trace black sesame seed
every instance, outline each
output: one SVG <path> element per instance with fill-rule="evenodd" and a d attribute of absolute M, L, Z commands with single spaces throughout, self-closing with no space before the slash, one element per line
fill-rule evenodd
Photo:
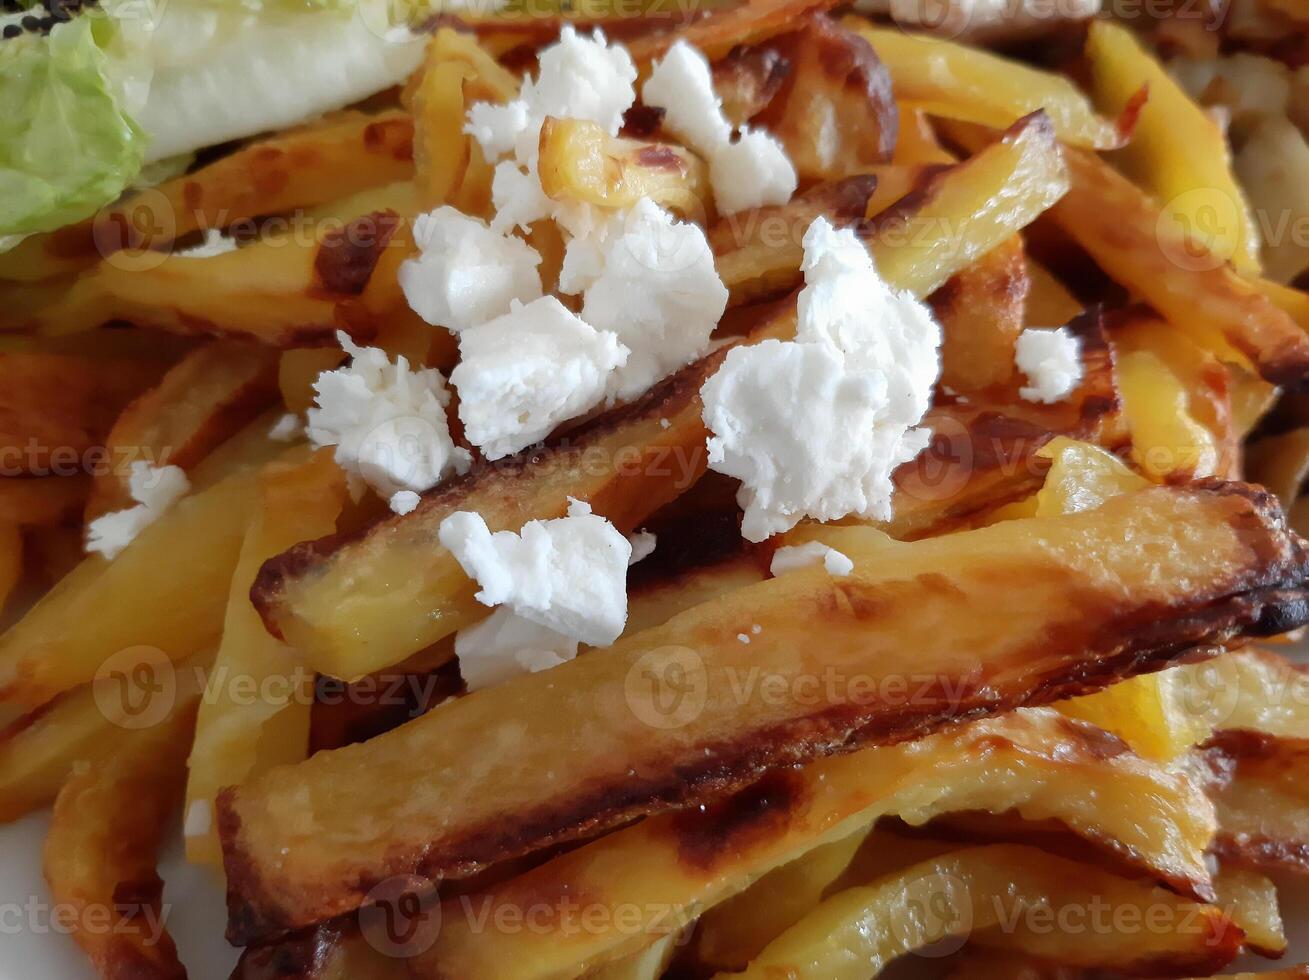
<path fill-rule="evenodd" d="M 35 31 L 39 29 L 40 23 L 36 16 L 29 15 L 23 17 L 20 22 L 22 29 L 28 31 Z"/>
<path fill-rule="evenodd" d="M 3 27 L 3 37 L 6 39 L 11 39 L 19 36 L 22 32 L 22 28 L 18 25 L 10 24 Z"/>

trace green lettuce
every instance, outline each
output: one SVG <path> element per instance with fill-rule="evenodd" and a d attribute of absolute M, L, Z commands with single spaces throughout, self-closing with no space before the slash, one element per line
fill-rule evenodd
<path fill-rule="evenodd" d="M 138 176 L 145 154 L 146 136 L 128 114 L 108 56 L 97 42 L 96 29 L 113 30 L 113 25 L 102 18 L 82 17 L 55 27 L 48 36 L 28 35 L 0 42 L 0 210 L 0 237 L 49 231 L 92 215 L 99 208 L 118 197 Z"/>

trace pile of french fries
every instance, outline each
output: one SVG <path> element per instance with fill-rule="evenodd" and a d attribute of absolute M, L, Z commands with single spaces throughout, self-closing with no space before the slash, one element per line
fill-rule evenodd
<path fill-rule="evenodd" d="M 562 19 L 468 12 L 433 29 L 424 65 L 405 88 L 298 129 L 255 140 L 95 217 L 0 254 L 0 725 L 0 816 L 9 821 L 53 804 L 44 865 L 53 900 L 79 911 L 72 934 L 105 979 L 186 976 L 168 930 L 156 857 L 183 813 L 187 857 L 225 878 L 238 977 L 316 980 L 652 980 L 663 975 L 861 980 L 916 951 L 953 977 L 1217 976 L 1247 953 L 1276 960 L 1288 947 L 1276 882 L 1309 874 L 1309 676 L 1289 648 L 1309 614 L 1309 406 L 1309 293 L 1264 276 L 1260 236 L 1220 127 L 1162 68 L 1150 34 L 1110 20 L 1050 24 L 1058 67 L 862 14 L 833 12 L 824 0 L 741 0 L 689 17 L 576 8 L 567 17 L 623 40 L 642 73 L 679 37 L 705 51 L 729 119 L 767 128 L 783 142 L 801 181 L 790 204 L 719 217 L 701 158 L 660 132 L 658 113 L 633 111 L 618 138 L 579 120 L 548 119 L 541 136 L 539 174 L 551 199 L 625 208 L 644 197 L 705 228 L 730 299 L 715 351 L 629 404 L 565 429 L 537 448 L 437 486 L 406 516 L 352 495 L 331 451 L 272 437 L 274 422 L 312 406 L 314 379 L 344 362 L 336 333 L 448 372 L 457 345 L 411 312 L 396 280 L 418 215 L 444 203 L 489 218 L 491 167 L 462 125 L 469 104 L 510 100 Z M 945 335 L 928 451 L 898 470 L 893 521 L 807 524 L 760 546 L 741 539 L 734 483 L 707 470 L 700 390 L 731 347 L 794 335 L 803 232 L 818 215 L 858 232 L 887 282 L 929 301 Z M 626 532 L 654 530 L 659 548 L 630 572 L 628 629 L 616 645 L 470 695 L 460 682 L 452 638 L 489 612 L 437 531 L 448 514 L 476 510 L 495 531 L 563 515 L 572 496 Z M 182 466 L 193 490 L 112 560 L 82 554 L 85 523 L 131 504 L 127 475 L 134 460 Z M 1066 400 L 1024 401 L 1013 346 L 1025 327 L 1064 324 L 1081 340 L 1082 382 Z M 854 559 L 848 578 L 813 568 L 771 579 L 776 547 L 817 541 Z M 548 291 L 558 277 L 564 238 L 548 219 L 531 228 Z M 215 229 L 239 238 L 240 249 L 201 260 L 174 253 Z M 1203 220 L 1216 199 L 1237 218 L 1215 230 Z"/>

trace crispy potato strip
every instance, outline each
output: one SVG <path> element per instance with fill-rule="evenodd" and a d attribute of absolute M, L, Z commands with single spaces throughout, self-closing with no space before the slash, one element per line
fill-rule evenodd
<path fill-rule="evenodd" d="M 741 46 L 748 46 L 795 29 L 795 25 L 809 16 L 834 6 L 833 0 L 751 0 L 713 10 L 706 16 L 689 24 L 664 27 L 659 19 L 648 20 L 645 32 L 629 41 L 627 47 L 638 68 L 645 70 L 654 59 L 662 56 L 675 41 L 683 40 L 702 51 L 711 62 L 717 61 Z M 647 28 L 652 24 L 662 25 L 652 31 Z"/>
<path fill-rule="evenodd" d="M 139 535 L 112 563 L 96 555 L 87 558 L 0 637 L 0 702 L 34 709 L 60 693 L 91 681 L 115 655 L 123 659 L 121 670 L 133 669 L 134 653 L 181 660 L 215 644 L 221 630 L 227 592 L 248 518 L 254 504 L 257 484 L 249 472 L 239 472 L 209 488 L 185 497 Z"/>
<path fill-rule="evenodd" d="M 188 765 L 185 832 L 188 858 L 195 863 L 221 864 L 221 853 L 212 815 L 213 802 L 223 787 L 238 784 L 274 766 L 300 761 L 308 755 L 313 678 L 296 655 L 268 634 L 249 600 L 249 588 L 263 561 L 293 544 L 333 533 L 346 496 L 345 476 L 332 459 L 331 449 L 323 449 L 299 466 L 270 465 L 260 476 L 259 501 L 243 541 L 232 579 L 222 632 L 209 687 L 200 710 Z M 249 697 L 251 688 L 260 692 L 258 697 Z"/>
<path fill-rule="evenodd" d="M 706 165 L 698 156 L 680 146 L 611 137 L 595 123 L 583 120 L 547 118 L 541 130 L 539 168 L 542 188 L 552 200 L 579 202 L 615 209 L 631 208 L 644 196 L 683 217 L 695 220 L 713 212 Z"/>
<path fill-rule="evenodd" d="M 44 872 L 54 903 L 75 910 L 71 933 L 103 977 L 154 980 L 186 980 L 162 913 L 162 882 L 156 871 L 157 854 L 168 831 L 185 782 L 185 754 L 194 726 L 195 696 L 184 706 L 176 707 L 167 718 L 134 733 L 93 767 L 72 777 L 59 793 L 44 850 Z"/>
<path fill-rule="evenodd" d="M 1264 379 L 1276 384 L 1299 384 L 1309 369 L 1309 337 L 1255 285 L 1249 283 L 1165 218 L 1157 203 L 1094 155 L 1070 148 L 1065 153 L 1073 188 L 1050 210 L 1054 220 L 1067 235 L 1083 247 L 1110 277 L 1141 295 L 1179 330 L 1190 333 L 1199 343 L 1213 350 L 1216 336 L 1253 362 Z"/>
<path fill-rule="evenodd" d="M 1138 184 L 1162 203 L 1164 214 L 1187 234 L 1199 238 L 1208 252 L 1220 259 L 1231 260 L 1240 273 L 1258 276 L 1260 237 L 1252 214 L 1234 174 L 1226 136 L 1216 121 L 1195 103 L 1125 28 L 1107 21 L 1092 21 L 1089 27 L 1086 54 L 1091 66 L 1093 90 L 1100 107 L 1117 116 L 1130 108 L 1144 87 L 1149 97 L 1140 109 L 1131 140 L 1115 158 Z"/>
<path fill-rule="evenodd" d="M 74 272 L 122 249 L 165 249 L 196 231 L 224 229 L 255 219 L 323 205 L 369 188 L 410 179 L 413 174 L 413 124 L 407 112 L 393 110 L 371 115 L 359 112 L 336 113 L 321 122 L 248 145 L 190 173 L 131 196 L 91 220 L 28 239 L 0 257 L 0 279 L 33 280 Z"/>
<path fill-rule="evenodd" d="M 951 719 L 1094 689 L 1169 661 L 1195 645 L 1213 647 L 1241 636 L 1283 632 L 1305 617 L 1304 556 L 1269 495 L 1242 485 L 1215 484 L 1182 490 L 1153 489 L 1117 497 L 1093 513 L 1020 521 L 903 545 L 865 528 L 850 528 L 828 539 L 857 562 L 852 576 L 834 580 L 819 568 L 793 573 L 707 603 L 597 655 L 479 692 L 377 740 L 271 773 L 220 797 L 220 824 L 231 891 L 232 936 L 247 941 L 303 926 L 356 908 L 366 893 L 357 883 L 406 871 L 443 878 L 742 784 L 769 766 L 922 734 Z M 875 685 L 904 674 L 901 650 L 914 649 L 913 669 L 936 679 L 911 705 L 854 696 L 846 685 L 819 699 L 799 692 L 828 674 Z M 696 692 L 669 725 L 663 678 L 674 669 Z M 433 772 L 427 761 L 435 748 L 462 761 L 457 771 Z M 490 751 L 483 734 L 504 716 L 516 719 Z M 360 813 L 387 813 L 390 832 L 360 819 Z M 740 686 L 744 674 L 776 677 L 769 685 Z"/>
<path fill-rule="evenodd" d="M 856 980 L 878 972 L 894 958 L 951 936 L 971 936 L 974 942 L 1030 952 L 1072 965 L 1128 970 L 1139 967 L 1208 972 L 1229 962 L 1240 949 L 1242 931 L 1216 908 L 1186 901 L 1160 889 L 1121 879 L 1095 868 L 1016 844 L 958 850 L 928 859 L 876 881 L 835 894 L 772 943 L 739 976 L 753 979 L 780 975 L 827 980 Z M 1134 912 L 1135 922 L 1152 912 L 1152 928 L 1122 932 L 1088 925 L 1070 932 L 1048 925 L 1074 916 L 1085 923 L 1094 902 L 1119 914 Z"/>
<path fill-rule="evenodd" d="M 942 329 L 940 384 L 963 393 L 974 393 L 989 387 L 1006 385 L 1015 377 L 1015 341 L 1024 328 L 1026 299 L 1029 286 L 1024 248 L 1020 236 L 1015 235 L 954 276 L 928 298 Z"/>
<path fill-rule="evenodd" d="M 851 16 L 843 19 L 842 24 L 868 40 L 890 73 L 897 99 L 936 115 L 999 128 L 1007 127 L 1022 117 L 1041 109 L 1048 115 L 1060 141 L 1071 145 L 1102 149 L 1122 146 L 1123 137 L 1117 126 L 1097 115 L 1090 101 L 1073 82 L 1060 75 L 1038 70 L 981 50 L 945 40 L 909 34 L 893 28 L 875 27 L 862 18 Z"/>
<path fill-rule="evenodd" d="M 213 449 L 229 439 L 272 404 L 276 396 L 276 352 L 249 345 L 218 343 L 198 347 L 172 367 L 155 387 L 134 400 L 118 416 L 104 443 L 113 467 L 95 476 L 86 510 L 87 522 L 105 513 L 133 506 L 128 487 L 129 462 L 137 458 L 190 470 Z"/>

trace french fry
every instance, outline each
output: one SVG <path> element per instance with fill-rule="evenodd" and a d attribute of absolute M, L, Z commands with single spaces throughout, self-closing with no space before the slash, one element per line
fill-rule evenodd
<path fill-rule="evenodd" d="M 954 276 L 928 298 L 942 329 L 940 384 L 966 394 L 1009 383 L 1015 376 L 1014 352 L 1017 338 L 1024 328 L 1025 306 L 1029 287 L 1024 249 L 1020 236 L 1015 235 Z"/>
<path fill-rule="evenodd" d="M 15 477 L 0 477 L 0 520 L 18 525 L 47 527 L 60 524 L 80 512 L 89 490 L 89 479 L 84 476 L 46 476 L 29 478 Z"/>
<path fill-rule="evenodd" d="M 769 42 L 790 65 L 781 88 L 759 115 L 759 121 L 782 142 L 802 184 L 840 179 L 866 170 L 868 166 L 889 161 L 897 138 L 898 110 L 891 91 L 891 77 L 868 42 L 846 27 L 839 26 L 823 15 L 813 15 L 801 29 Z"/>
<path fill-rule="evenodd" d="M 0 322 L 56 335 L 87 330 L 113 320 L 126 320 L 137 325 L 192 336 L 220 336 L 235 340 L 252 340 L 282 348 L 333 344 L 339 316 L 348 313 L 384 256 L 396 245 L 396 231 L 419 210 L 413 183 L 406 182 L 362 193 L 336 206 L 305 213 L 291 232 L 266 236 L 235 251 L 202 259 L 148 252 L 121 252 L 83 274 L 51 304 L 39 308 L 23 307 L 0 314 Z M 368 340 L 380 325 L 356 319 L 349 324 L 361 340 Z"/>
<path fill-rule="evenodd" d="M 1277 495 L 1284 508 L 1289 510 L 1300 497 L 1302 487 L 1309 474 L 1309 428 L 1299 428 L 1255 441 L 1247 450 L 1246 467 L 1252 481 L 1260 483 Z"/>
<path fill-rule="evenodd" d="M 409 962 L 413 978 L 456 975 L 471 980 L 568 975 L 644 947 L 652 938 L 677 933 L 685 922 L 742 892 L 759 877 L 824 845 L 864 831 L 885 814 L 910 814 L 922 822 L 944 812 L 1013 809 L 1034 820 L 1051 818 L 1119 842 L 1124 851 L 1148 854 L 1157 873 L 1184 892 L 1207 891 L 1203 852 L 1212 836 L 1213 818 L 1198 787 L 1124 752 L 1106 752 L 1102 735 L 1041 708 L 978 722 L 913 743 L 877 748 L 813 763 L 794 774 L 771 777 L 735 798 L 707 808 L 659 815 L 554 858 L 543 865 L 468 898 L 478 913 L 520 915 L 540 906 L 542 894 L 586 894 L 592 924 L 582 929 L 563 905 L 549 928 L 509 932 L 490 942 L 459 899 L 447 902 L 440 935 L 429 952 Z M 361 936 L 329 927 L 315 948 L 333 944 L 355 956 L 371 951 Z M 1146 802 L 1146 809 L 1125 806 L 1127 798 Z M 292 939 L 267 951 L 300 946 Z"/>
<path fill-rule="evenodd" d="M 278 385 L 286 408 L 291 412 L 302 414 L 314 404 L 315 394 L 313 386 L 321 372 L 333 370 L 343 363 L 346 356 L 343 350 L 329 347 L 311 347 L 286 350 L 281 353 L 278 368 Z"/>
<path fill-rule="evenodd" d="M 75 272 L 124 248 L 165 249 L 198 230 L 223 229 L 249 220 L 328 203 L 372 187 L 410 179 L 413 173 L 413 125 L 407 113 L 394 110 L 372 115 L 359 112 L 340 112 L 319 123 L 252 143 L 197 170 L 130 197 L 89 220 L 46 235 L 34 236 L 0 257 L 0 279 L 39 280 Z"/>
<path fill-rule="evenodd" d="M 1257 288 L 1183 235 L 1165 219 L 1157 203 L 1093 155 L 1069 147 L 1064 154 L 1072 180 L 1071 190 L 1050 210 L 1054 220 L 1065 233 L 1083 247 L 1110 277 L 1141 295 L 1178 329 L 1191 335 L 1199 343 L 1214 351 L 1216 336 L 1251 360 L 1264 379 L 1275 384 L 1297 384 L 1309 368 L 1309 337 Z"/>
<path fill-rule="evenodd" d="M 849 16 L 842 20 L 842 25 L 866 38 L 890 73 L 897 98 L 931 114 L 1005 129 L 1022 117 L 1041 109 L 1047 114 L 1059 139 L 1069 145 L 1100 149 L 1119 147 L 1125 141 L 1118 127 L 1097 115 L 1089 99 L 1072 82 L 1062 76 L 1034 69 L 985 51 L 946 40 L 908 34 L 896 29 L 875 27 L 861 17 Z"/>
<path fill-rule="evenodd" d="M 768 766 L 928 732 L 949 719 L 1084 692 L 1167 663 L 1196 645 L 1209 647 L 1298 625 L 1304 613 L 1303 556 L 1270 497 L 1243 485 L 1212 485 L 1183 490 L 1151 489 L 1114 498 L 1092 513 L 1019 522 L 905 544 L 863 528 L 849 528 L 837 539 L 857 570 L 835 581 L 820 568 L 793 573 L 712 601 L 595 655 L 481 691 L 373 741 L 267 774 L 220 797 L 220 828 L 233 898 L 232 936 L 248 942 L 349 911 L 365 898 L 358 882 L 404 871 L 437 877 L 459 874 L 632 818 L 747 782 Z M 902 675 L 904 649 L 915 650 L 912 668 L 936 679 L 908 710 L 884 700 L 859 704 L 838 693 L 819 702 L 796 694 L 795 681 L 825 671 L 877 680 Z M 660 679 L 674 665 L 699 693 L 685 725 L 662 727 Z M 736 679 L 747 668 L 776 677 L 782 697 L 740 690 Z M 490 751 L 482 734 L 503 716 L 517 720 Z M 366 812 L 407 815 L 383 833 L 359 817 Z M 436 773 L 425 763 L 436 746 L 461 766 Z M 996 609 L 1006 609 L 1003 632 L 996 629 Z"/>
<path fill-rule="evenodd" d="M 1262 253 L 1263 266 L 1269 279 L 1281 283 L 1293 283 L 1309 266 L 1309 244 L 1294 230 L 1309 206 L 1309 196 L 1297 176 L 1309 162 L 1309 143 L 1297 125 L 1283 115 L 1262 114 L 1241 147 L 1235 162 L 1236 173 L 1259 220 L 1259 227 L 1267 236 Z M 1225 217 L 1231 214 L 1228 207 L 1221 214 Z M 1219 199 L 1214 204 L 1226 203 Z"/>
<path fill-rule="evenodd" d="M 869 976 L 899 956 L 953 935 L 969 935 L 976 942 L 1020 949 L 1070 964 L 1131 970 L 1135 966 L 1164 966 L 1168 969 L 1210 971 L 1229 962 L 1240 948 L 1241 930 L 1217 909 L 1189 902 L 1164 891 L 1117 878 L 1098 869 L 1016 844 L 958 850 L 921 862 L 878 881 L 837 893 L 768 946 L 739 976 L 752 979 L 780 975 L 837 980 Z M 1041 908 L 1057 917 L 1064 908 L 1083 913 L 1092 900 L 1117 910 L 1134 909 L 1139 917 L 1153 908 L 1157 927 L 1122 936 L 1111 930 L 1085 928 L 1070 936 L 1058 929 L 1042 928 L 1031 912 Z"/>
<path fill-rule="evenodd" d="M 166 671 L 157 659 L 148 659 L 146 669 L 116 671 L 59 696 L 0 731 L 0 822 L 10 822 L 52 802 L 70 775 L 94 770 L 106 757 L 154 721 L 196 705 L 203 685 L 202 678 L 212 660 L 212 650 L 178 665 L 175 672 Z"/>
<path fill-rule="evenodd" d="M 87 558 L 0 637 L 0 702 L 34 709 L 57 695 L 92 680 L 109 657 L 140 649 L 178 661 L 215 644 L 221 631 L 227 591 L 256 492 L 256 482 L 249 472 L 238 473 L 182 500 L 148 527 L 111 563 L 95 555 Z"/>
<path fill-rule="evenodd" d="M 1216 896 L 1214 904 L 1228 915 L 1244 934 L 1244 946 L 1260 955 L 1276 959 L 1286 952 L 1287 942 L 1278 903 L 1277 888 L 1273 881 L 1259 873 L 1239 868 L 1222 868 L 1214 877 Z"/>
<path fill-rule="evenodd" d="M 808 16 L 832 7 L 832 0 L 752 0 L 716 8 L 707 16 L 683 25 L 667 24 L 667 19 L 646 21 L 643 33 L 627 42 L 629 53 L 639 69 L 644 70 L 678 40 L 683 40 L 702 51 L 711 62 L 719 60 L 739 46 L 748 46 L 790 31 Z M 650 24 L 660 24 L 658 28 L 650 30 Z"/>
<path fill-rule="evenodd" d="M 0 522 L 0 612 L 2 612 L 6 603 L 22 578 L 24 553 L 22 531 L 18 525 L 10 522 Z"/>
<path fill-rule="evenodd" d="M 927 295 L 944 284 L 956 272 L 980 258 L 1060 200 L 1068 190 L 1068 174 L 1049 119 L 1040 111 L 1018 121 L 998 139 L 958 166 L 961 174 L 951 180 L 952 169 L 931 176 L 926 186 L 871 219 L 862 235 L 874 256 L 880 274 L 890 282 L 917 295 Z M 994 207 L 968 210 L 985 186 Z"/>
<path fill-rule="evenodd" d="M 585 974 L 586 980 L 659 980 L 673 960 L 678 951 L 679 935 L 673 934 L 657 940 L 644 949 L 595 968 Z"/>
<path fill-rule="evenodd" d="M 185 777 L 185 751 L 194 727 L 195 701 L 163 721 L 136 733 L 90 770 L 73 776 L 59 793 L 44 850 L 44 872 L 54 902 L 73 910 L 71 933 L 103 978 L 139 977 L 151 980 L 185 980 L 186 974 L 162 917 L 162 882 L 156 870 L 157 856 L 182 793 Z"/>
<path fill-rule="evenodd" d="M 1305 786 L 1309 765 L 1309 740 L 1279 737 L 1254 731 L 1231 729 L 1219 732 L 1198 751 L 1197 765 L 1216 807 L 1220 827 L 1212 848 L 1220 860 L 1231 865 L 1265 871 L 1288 871 L 1303 875 L 1309 874 L 1309 801 Z"/>
<path fill-rule="evenodd" d="M 102 359 L 32 351 L 0 354 L 0 466 L 6 479 L 27 474 L 42 475 L 83 472 L 88 452 L 98 448 L 122 407 L 157 380 L 166 366 L 159 361 L 129 358 Z"/>
<path fill-rule="evenodd" d="M 675 145 L 611 137 L 595 123 L 583 120 L 547 118 L 542 126 L 538 169 L 543 190 L 553 201 L 581 202 L 613 209 L 628 209 L 644 197 L 692 221 L 713 212 L 706 164 L 692 152 Z"/>
<path fill-rule="evenodd" d="M 1029 288 L 1026 300 L 1026 310 L 1025 323 L 1030 326 L 1050 326 L 1066 323 L 1082 312 L 1083 306 L 1058 279 L 1043 266 L 1029 259 L 1027 265 Z"/>
<path fill-rule="evenodd" d="M 468 105 L 465 94 L 465 85 L 475 73 L 472 66 L 463 61 L 445 60 L 430 63 L 436 48 L 434 44 L 429 49 L 429 64 L 422 73 L 413 97 L 413 110 L 416 121 L 415 158 L 420 199 L 424 210 L 446 203 L 460 184 L 468 167 L 472 140 L 462 132 Z"/>
<path fill-rule="evenodd" d="M 1162 204 L 1163 214 L 1189 235 L 1199 239 L 1214 257 L 1230 261 L 1242 274 L 1258 276 L 1260 236 L 1249 207 L 1234 174 L 1228 142 L 1222 129 L 1168 74 L 1123 26 L 1099 20 L 1089 23 L 1086 52 L 1091 69 L 1093 92 L 1100 107 L 1115 117 L 1128 110 L 1144 87 L 1149 97 L 1139 111 L 1131 140 L 1114 158 L 1138 184 Z"/>
<path fill-rule="evenodd" d="M 219 342 L 197 348 L 172 367 L 156 386 L 133 401 L 117 418 L 104 443 L 114 467 L 95 476 L 86 511 L 86 520 L 133 505 L 127 479 L 129 459 L 144 459 L 160 465 L 174 465 L 190 470 L 217 445 L 225 442 L 271 404 L 278 393 L 275 383 L 276 354 L 264 348 Z"/>
<path fill-rule="evenodd" d="M 711 65 L 714 90 L 721 100 L 724 113 L 733 126 L 738 127 L 750 121 L 767 107 L 780 91 L 791 66 L 774 47 L 760 45 L 752 47 L 738 47 Z"/>
<path fill-rule="evenodd" d="M 222 634 L 208 690 L 199 711 L 186 788 L 186 842 L 188 859 L 194 863 L 221 864 L 221 851 L 212 818 L 212 803 L 222 787 L 238 784 L 274 766 L 303 760 L 308 754 L 313 680 L 294 653 L 268 635 L 249 600 L 250 586 L 261 564 L 269 557 L 301 541 L 333 533 L 346 496 L 345 477 L 328 450 L 321 450 L 300 466 L 269 465 L 260 476 L 259 500 L 242 545 L 231 583 Z M 254 699 L 248 695 L 251 689 L 260 692 Z"/>

